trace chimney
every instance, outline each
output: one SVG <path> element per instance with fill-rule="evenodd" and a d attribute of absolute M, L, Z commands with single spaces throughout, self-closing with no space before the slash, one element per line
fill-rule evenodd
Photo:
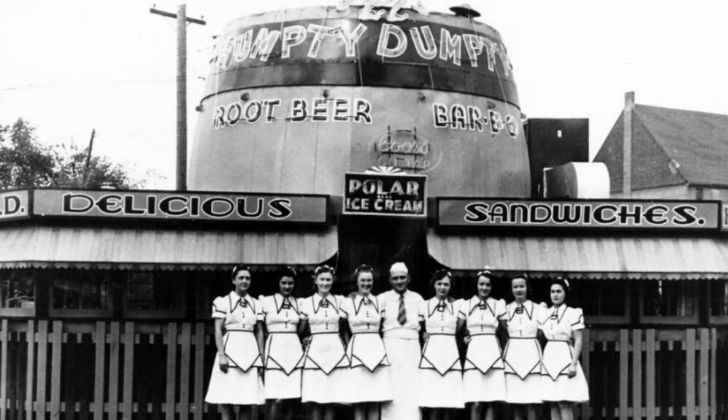
<path fill-rule="evenodd" d="M 623 112 L 623 160 L 622 164 L 623 170 L 623 178 L 622 191 L 625 197 L 631 196 L 631 182 L 632 140 L 632 114 L 635 104 L 635 91 L 625 92 L 625 104 Z"/>

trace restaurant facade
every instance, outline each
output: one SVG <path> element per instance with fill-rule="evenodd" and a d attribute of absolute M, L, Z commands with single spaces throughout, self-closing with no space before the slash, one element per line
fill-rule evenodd
<path fill-rule="evenodd" d="M 728 418 L 728 365 L 728 226 L 724 204 L 718 201 L 582 199 L 603 167 L 585 162 L 551 161 L 533 167 L 534 158 L 555 139 L 535 131 L 519 107 L 511 62 L 497 30 L 479 21 L 475 10 L 455 6 L 451 15 L 409 9 L 325 6 L 276 11 L 233 20 L 216 42 L 190 157 L 188 191 L 32 189 L 0 192 L 0 419 L 216 418 L 215 407 L 202 402 L 215 352 L 210 307 L 212 299 L 229 291 L 232 264 L 251 265 L 254 296 L 274 293 L 280 269 L 295 267 L 297 296 L 312 294 L 312 270 L 321 263 L 337 267 L 336 293 L 353 292 L 350 272 L 362 262 L 377 267 L 376 292 L 387 289 L 386 268 L 394 261 L 405 261 L 412 271 L 412 288 L 429 297 L 427 281 L 434 270 L 445 266 L 453 272 L 456 298 L 474 294 L 474 274 L 488 264 L 497 274 L 493 295 L 510 300 L 509 277 L 526 272 L 536 301 L 547 301 L 547 280 L 561 276 L 572 282 L 574 304 L 583 308 L 587 324 L 582 362 L 590 387 L 591 401 L 579 408 L 580 419 Z M 532 172 L 567 165 L 577 168 L 552 181 L 551 192 L 565 185 L 577 193 L 557 196 L 534 192 Z M 572 126 L 555 120 L 559 139 Z"/>

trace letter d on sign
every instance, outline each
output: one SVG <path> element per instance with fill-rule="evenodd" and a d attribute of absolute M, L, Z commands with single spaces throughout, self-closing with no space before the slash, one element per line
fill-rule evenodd
<path fill-rule="evenodd" d="M 4 198 L 3 209 L 4 207 L 4 213 L 0 211 L 0 215 L 4 215 L 7 216 L 12 215 L 20 211 L 21 206 L 21 202 L 19 197 L 10 195 Z"/>
<path fill-rule="evenodd" d="M 82 194 L 78 194 L 68 193 L 63 196 L 63 213 L 84 213 L 90 210 L 93 206 L 93 199 L 86 195 Z"/>

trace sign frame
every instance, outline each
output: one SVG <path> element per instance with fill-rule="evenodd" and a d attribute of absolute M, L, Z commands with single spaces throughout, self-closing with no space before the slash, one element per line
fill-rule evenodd
<path fill-rule="evenodd" d="M 32 190 L 28 189 L 10 189 L 6 190 L 0 190 L 0 223 L 2 223 L 28 219 L 31 217 L 33 205 L 32 198 Z M 7 198 L 5 198 L 14 195 L 20 195 L 19 202 L 20 200 L 19 206 L 25 204 L 25 208 L 21 208 L 18 215 L 14 215 L 6 216 L 5 214 L 6 210 Z"/>
<path fill-rule="evenodd" d="M 315 225 L 327 225 L 330 217 L 330 196 L 322 194 L 304 194 L 240 192 L 205 191 L 189 191 L 179 192 L 171 190 L 130 190 L 126 189 L 100 190 L 53 188 L 40 188 L 32 190 L 32 210 L 29 215 L 34 218 L 54 218 L 117 221 L 141 221 L 159 223 L 211 223 L 218 224 Z M 203 201 L 213 198 L 234 201 L 241 198 L 279 198 L 283 200 L 300 199 L 311 199 L 317 201 L 322 201 L 314 211 L 315 215 L 311 219 L 297 220 L 291 215 L 295 213 L 295 207 L 289 209 L 292 214 L 278 219 L 262 218 L 245 218 L 214 217 L 207 215 L 200 216 L 198 211 L 196 215 L 180 215 L 140 214 L 141 208 L 132 214 L 123 215 L 107 214 L 88 214 L 88 212 L 66 213 L 62 212 L 63 202 L 50 203 L 54 211 L 44 212 L 48 207 L 43 207 L 43 192 L 58 195 L 47 199 L 60 199 L 67 194 L 87 195 L 93 197 L 95 201 L 104 196 L 136 197 L 138 206 L 145 197 L 157 196 L 156 205 L 166 196 L 191 198 L 198 197 L 197 206 L 201 207 Z M 267 206 L 269 201 L 263 200 Z M 236 211 L 231 209 L 229 214 Z"/>
<path fill-rule="evenodd" d="M 604 232 L 612 231 L 653 232 L 681 231 L 686 232 L 718 232 L 725 231 L 722 227 L 722 202 L 718 200 L 702 200 L 632 199 L 585 199 L 563 200 L 536 200 L 525 198 L 501 197 L 466 197 L 462 196 L 444 197 L 436 197 L 435 204 L 435 226 L 440 229 L 453 229 L 464 228 L 481 230 L 507 230 L 522 231 L 530 229 L 535 230 L 577 231 Z M 681 226 L 673 224 L 660 225 L 630 225 L 630 226 L 610 224 L 605 225 L 577 223 L 560 225 L 531 223 L 502 223 L 490 224 L 479 222 L 469 222 L 464 220 L 458 223 L 452 222 L 443 223 L 443 202 L 463 202 L 463 207 L 469 203 L 482 203 L 486 204 L 503 203 L 519 203 L 527 205 L 539 204 L 544 205 L 574 204 L 579 205 L 597 204 L 610 205 L 628 204 L 672 205 L 671 209 L 681 205 L 696 205 L 700 207 L 716 207 L 710 210 L 714 225 L 702 226 Z"/>
<path fill-rule="evenodd" d="M 421 174 L 398 173 L 390 174 L 355 172 L 345 172 L 344 192 L 342 199 L 342 215 L 383 217 L 398 218 L 426 219 L 428 214 L 427 183 L 427 175 Z M 357 211 L 347 210 L 347 198 L 349 198 L 348 189 L 348 182 L 351 176 L 360 176 L 365 177 L 390 179 L 395 178 L 405 179 L 406 178 L 413 180 L 417 179 L 422 187 L 421 200 L 423 204 L 423 210 L 422 214 L 392 213 Z"/>

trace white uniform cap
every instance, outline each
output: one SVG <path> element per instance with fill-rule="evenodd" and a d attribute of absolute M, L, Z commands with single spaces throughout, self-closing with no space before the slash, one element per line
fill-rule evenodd
<path fill-rule="evenodd" d="M 408 269 L 404 262 L 395 262 L 391 267 L 389 271 L 390 271 L 390 275 L 391 274 L 399 273 L 408 274 Z"/>

